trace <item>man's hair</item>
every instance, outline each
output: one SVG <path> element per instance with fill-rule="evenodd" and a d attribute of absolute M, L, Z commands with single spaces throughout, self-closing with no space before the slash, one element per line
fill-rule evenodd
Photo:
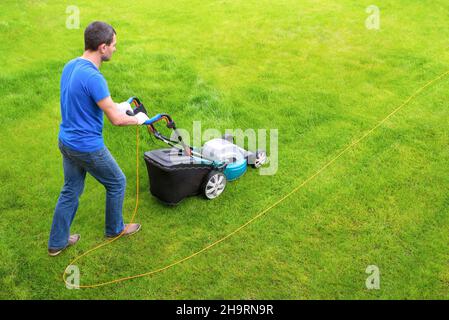
<path fill-rule="evenodd" d="M 88 25 L 84 32 L 85 50 L 89 50 L 96 51 L 98 48 L 98 46 L 104 43 L 109 46 L 112 43 L 114 34 L 116 34 L 116 32 L 112 26 L 104 22 L 98 21 L 94 21 Z"/>

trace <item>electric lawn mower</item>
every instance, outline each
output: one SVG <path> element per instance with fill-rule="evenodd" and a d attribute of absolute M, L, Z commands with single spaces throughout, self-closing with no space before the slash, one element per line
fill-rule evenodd
<path fill-rule="evenodd" d="M 163 203 L 174 206 L 187 196 L 202 194 L 208 199 L 215 199 L 224 191 L 227 181 L 236 180 L 245 173 L 248 165 L 258 169 L 267 161 L 266 152 L 261 150 L 255 152 L 247 151 L 233 143 L 234 139 L 232 135 L 225 135 L 221 138 L 213 139 L 205 143 L 200 149 L 186 145 L 177 131 L 175 123 L 168 114 L 157 114 L 144 123 L 151 134 L 171 147 L 144 152 L 144 158 L 148 172 L 150 183 L 150 193 Z M 177 141 L 171 139 L 163 135 L 153 125 L 160 120 L 165 120 L 167 128 L 174 130 Z M 143 112 L 148 116 L 147 110 L 137 97 L 130 97 L 127 102 L 134 105 L 133 111 L 127 111 L 128 116 Z"/>

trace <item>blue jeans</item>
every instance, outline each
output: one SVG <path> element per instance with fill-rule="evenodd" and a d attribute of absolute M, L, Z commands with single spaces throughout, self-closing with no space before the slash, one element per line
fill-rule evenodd
<path fill-rule="evenodd" d="M 59 141 L 59 148 L 63 157 L 64 181 L 64 185 L 60 194 L 55 210 L 48 244 L 48 248 L 55 249 L 60 249 L 67 246 L 70 233 L 70 227 L 75 216 L 79 202 L 79 198 L 83 191 L 86 172 L 90 174 L 106 188 L 106 195 L 105 232 L 107 236 L 112 236 L 120 233 L 124 229 L 124 225 L 122 213 L 124 196 L 126 187 L 126 180 L 125 176 L 109 151 L 106 147 L 94 152 L 79 152 L 69 148 Z"/>

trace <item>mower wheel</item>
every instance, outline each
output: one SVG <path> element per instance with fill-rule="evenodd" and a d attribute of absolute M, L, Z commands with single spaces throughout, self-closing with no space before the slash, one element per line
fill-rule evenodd
<path fill-rule="evenodd" d="M 255 155 L 255 158 L 253 163 L 251 163 L 251 166 L 256 169 L 261 167 L 262 165 L 266 163 L 267 159 L 266 152 L 262 150 L 258 150 Z"/>
<path fill-rule="evenodd" d="M 202 190 L 203 194 L 207 199 L 211 200 L 218 197 L 224 190 L 225 189 L 227 180 L 225 175 L 221 172 L 213 170 L 206 177 L 202 186 Z"/>

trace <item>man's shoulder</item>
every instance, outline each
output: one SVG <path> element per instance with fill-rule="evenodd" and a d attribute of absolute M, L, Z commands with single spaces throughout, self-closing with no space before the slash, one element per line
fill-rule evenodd
<path fill-rule="evenodd" d="M 102 74 L 93 64 L 93 63 L 83 58 L 77 57 L 67 62 L 63 69 L 63 74 L 68 73 L 72 74 L 74 72 L 75 77 L 80 77 L 85 80 L 92 78 L 90 77 L 105 78 Z"/>
<path fill-rule="evenodd" d="M 78 63 L 79 58 L 77 57 L 78 58 L 74 58 L 67 62 L 64 66 L 63 70 L 70 68 L 74 66 Z"/>

